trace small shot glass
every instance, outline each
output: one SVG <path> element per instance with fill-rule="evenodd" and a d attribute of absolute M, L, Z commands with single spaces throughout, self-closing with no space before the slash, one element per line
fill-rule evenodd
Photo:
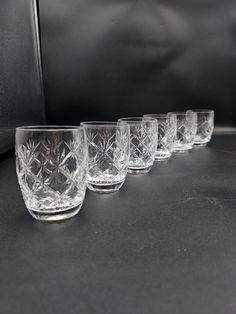
<path fill-rule="evenodd" d="M 157 142 L 157 123 L 156 119 L 151 118 L 137 117 L 129 117 L 125 118 L 120 118 L 117 122 L 125 122 L 129 125 L 130 129 L 130 157 L 129 161 L 128 172 L 134 174 L 139 174 L 148 173 L 152 167 L 154 162 L 156 150 Z"/>
<path fill-rule="evenodd" d="M 90 122 L 82 122 L 81 125 L 84 129 L 86 134 L 88 145 L 88 158 L 87 181 L 87 185 L 90 190 L 100 193 L 107 193 L 114 192 L 120 189 L 124 182 L 127 174 L 129 160 L 130 142 L 130 134 L 129 125 L 126 123 L 122 123 L 103 121 L 92 121 Z"/>
<path fill-rule="evenodd" d="M 176 121 L 176 133 L 174 141 L 173 150 L 173 151 L 178 152 L 184 152 L 189 150 L 192 149 L 197 129 L 197 117 L 196 113 L 190 110 L 186 112 L 172 112 L 168 113 L 168 116 L 173 117 Z"/>
<path fill-rule="evenodd" d="M 201 109 L 195 109 L 191 111 L 195 112 L 197 115 L 197 130 L 194 141 L 194 144 L 199 145 L 205 145 L 209 142 L 210 142 L 214 128 L 214 112 L 213 110 Z"/>
<path fill-rule="evenodd" d="M 174 116 L 168 116 L 168 114 L 148 114 L 143 116 L 146 118 L 153 118 L 157 120 L 158 130 L 157 144 L 157 148 L 155 156 L 155 160 L 160 161 L 165 161 L 169 159 L 171 157 L 173 149 L 173 145 L 176 133 L 176 120 Z"/>
<path fill-rule="evenodd" d="M 18 180 L 25 204 L 29 212 L 35 219 L 45 221 L 57 221 L 66 219 L 71 217 L 78 213 L 83 203 L 86 189 L 87 146 L 84 130 L 80 127 L 68 126 L 27 126 L 16 128 L 16 145 L 15 149 L 16 155 L 16 169 Z"/>

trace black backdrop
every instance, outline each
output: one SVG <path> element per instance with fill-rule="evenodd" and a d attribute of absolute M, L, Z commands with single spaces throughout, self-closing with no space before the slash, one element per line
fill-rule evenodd
<path fill-rule="evenodd" d="M 14 143 L 14 135 L 16 126 L 28 124 L 40 124 L 44 123 L 44 106 L 40 60 L 36 8 L 36 4 L 35 0 L 22 0 L 18 1 L 12 0 L 1 0 L 0 7 L 0 154 L 13 147 Z"/>
<path fill-rule="evenodd" d="M 236 55 L 236 4 L 234 0 L 188 0 L 178 1 L 174 0 L 162 1 L 147 0 L 143 1 L 107 0 L 39 0 L 39 4 L 44 82 L 46 100 L 48 123 L 69 123 L 78 124 L 81 120 L 102 119 L 115 119 L 121 116 L 139 115 L 145 113 L 166 112 L 170 110 L 180 110 L 188 108 L 211 108 L 216 110 L 216 121 L 218 125 L 232 126 L 235 122 L 236 110 L 234 105 L 235 99 Z"/>

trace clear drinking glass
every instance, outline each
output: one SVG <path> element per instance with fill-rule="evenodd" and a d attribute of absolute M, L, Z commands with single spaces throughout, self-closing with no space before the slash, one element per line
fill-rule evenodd
<path fill-rule="evenodd" d="M 83 129 L 79 127 L 63 126 L 27 126 L 16 128 L 16 169 L 19 183 L 26 206 L 31 215 L 38 220 L 51 221 L 56 221 L 66 219 L 71 217 L 78 213 L 82 205 L 84 199 L 86 188 L 87 147 L 85 134 Z"/>
<path fill-rule="evenodd" d="M 93 191 L 103 193 L 107 193 L 116 191 L 120 189 L 124 182 L 127 174 L 129 160 L 130 142 L 130 135 L 129 126 L 127 123 L 105 122 L 101 121 L 95 122 L 85 122 L 81 123 L 86 133 L 88 144 L 88 160 L 87 183 L 88 188 Z"/>
<path fill-rule="evenodd" d="M 126 118 L 122 118 L 117 121 L 120 122 L 125 122 L 129 124 L 130 128 L 130 155 L 128 171 L 130 173 L 138 174 L 139 173 L 145 173 L 149 172 L 154 162 L 157 143 L 157 123 L 156 119 L 151 118 L 135 117 L 130 117 Z"/>
<path fill-rule="evenodd" d="M 168 113 L 168 116 L 173 117 L 176 121 L 176 135 L 174 141 L 173 150 L 177 152 L 184 152 L 193 148 L 194 140 L 196 134 L 197 128 L 197 116 L 195 112 L 191 111 L 186 111 L 188 112 L 172 112 Z"/>
<path fill-rule="evenodd" d="M 197 110 L 191 110 L 197 114 L 197 132 L 194 140 L 194 144 L 201 145 L 206 145 L 210 140 L 211 139 L 214 127 L 214 112 L 213 110 L 199 109 Z"/>
<path fill-rule="evenodd" d="M 157 120 L 158 128 L 158 135 L 157 148 L 155 158 L 157 161 L 161 161 L 168 160 L 172 154 L 173 148 L 173 143 L 175 138 L 176 130 L 176 120 L 174 116 L 169 116 L 166 114 L 148 114 L 143 116 L 146 118 L 151 117 L 156 119 Z"/>

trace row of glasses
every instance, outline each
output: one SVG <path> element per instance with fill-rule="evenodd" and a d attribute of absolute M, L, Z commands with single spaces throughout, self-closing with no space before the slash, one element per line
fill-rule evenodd
<path fill-rule="evenodd" d="M 124 183 L 127 173 L 139 174 L 149 172 L 155 160 L 160 161 L 169 159 L 173 152 L 183 152 L 192 148 L 194 144 L 205 144 L 210 141 L 214 124 L 214 111 L 195 111 L 189 110 L 185 112 L 171 112 L 167 114 L 151 114 L 141 117 L 121 118 L 116 122 L 95 122 L 83 122 L 80 127 L 54 126 L 20 127 L 16 129 L 16 167 L 19 184 L 27 209 L 34 218 L 45 221 L 57 221 L 67 219 L 78 213 L 82 205 L 87 187 L 94 192 L 103 193 L 109 193 L 119 190 Z"/>
<path fill-rule="evenodd" d="M 214 126 L 214 110 L 188 110 L 185 112 L 171 112 L 167 114 L 175 119 L 176 126 L 175 135 L 173 143 L 173 151 L 178 152 L 184 152 L 192 149 L 194 144 L 199 145 L 206 145 L 210 140 L 213 132 Z"/>

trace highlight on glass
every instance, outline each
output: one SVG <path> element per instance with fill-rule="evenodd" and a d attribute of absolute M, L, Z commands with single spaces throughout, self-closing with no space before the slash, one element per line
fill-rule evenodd
<path fill-rule="evenodd" d="M 152 167 L 154 162 L 157 144 L 157 123 L 156 119 L 151 118 L 137 117 L 128 117 L 126 118 L 120 118 L 117 122 L 125 122 L 129 124 L 130 130 L 130 157 L 129 161 L 128 172 L 134 174 L 140 174 L 149 172 Z"/>
<path fill-rule="evenodd" d="M 193 148 L 194 140 L 196 135 L 197 127 L 197 117 L 196 113 L 191 111 L 186 111 L 188 112 L 172 112 L 168 113 L 168 116 L 171 117 L 176 120 L 176 134 L 174 139 L 173 150 L 173 151 L 178 152 L 184 152 L 189 150 Z"/>
<path fill-rule="evenodd" d="M 36 219 L 46 221 L 57 221 L 66 219 L 71 217 L 78 213 L 83 203 L 86 189 L 87 148 L 86 139 L 83 128 L 71 126 L 27 126 L 16 128 L 16 144 L 15 148 L 16 158 L 16 169 L 19 183 L 25 204 L 30 214 Z"/>
<path fill-rule="evenodd" d="M 90 122 L 85 122 L 81 123 L 85 131 L 88 144 L 88 160 L 87 181 L 87 185 L 89 189 L 96 192 L 105 193 L 115 192 L 120 189 L 124 182 L 127 174 L 129 161 L 130 147 L 130 132 L 129 125 L 126 123 L 95 121 Z"/>
<path fill-rule="evenodd" d="M 163 161 L 167 160 L 171 157 L 173 149 L 173 145 L 176 133 L 176 120 L 173 116 L 169 116 L 166 114 L 147 114 L 143 116 L 146 118 L 155 118 L 157 121 L 158 128 L 157 147 L 155 158 L 158 161 Z"/>

